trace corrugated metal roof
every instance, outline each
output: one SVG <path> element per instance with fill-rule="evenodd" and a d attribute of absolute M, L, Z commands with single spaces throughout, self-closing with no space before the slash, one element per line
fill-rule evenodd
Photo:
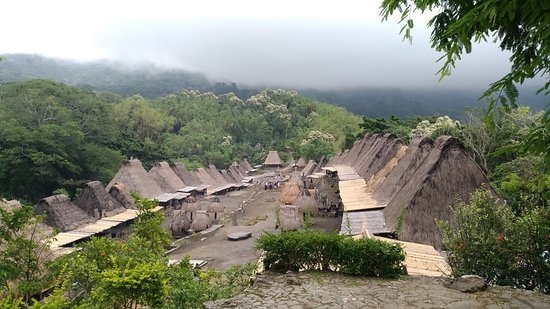
<path fill-rule="evenodd" d="M 347 235 L 347 234 L 356 235 L 362 234 L 363 232 L 367 232 L 368 235 L 375 234 L 373 235 L 392 232 L 386 228 L 384 215 L 382 210 L 371 210 L 367 211 L 345 212 L 343 215 L 340 232 L 340 234 Z"/>

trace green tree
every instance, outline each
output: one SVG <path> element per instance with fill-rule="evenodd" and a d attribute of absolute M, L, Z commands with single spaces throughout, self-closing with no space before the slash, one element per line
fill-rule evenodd
<path fill-rule="evenodd" d="M 5 295 L 15 293 L 15 298 L 21 297 L 25 302 L 29 303 L 33 295 L 39 292 L 50 283 L 47 270 L 45 263 L 51 258 L 48 246 L 49 242 L 42 242 L 43 239 L 52 236 L 51 233 L 47 233 L 40 227 L 41 217 L 33 217 L 33 206 L 24 206 L 10 210 L 0 207 L 0 292 Z"/>

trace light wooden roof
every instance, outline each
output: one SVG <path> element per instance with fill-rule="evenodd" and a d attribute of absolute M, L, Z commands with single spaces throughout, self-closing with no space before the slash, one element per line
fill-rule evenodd
<path fill-rule="evenodd" d="M 50 243 L 50 248 L 53 250 L 70 244 L 101 232 L 105 231 L 122 223 L 136 218 L 138 215 L 138 210 L 128 209 L 126 211 L 111 217 L 106 217 L 91 224 L 86 225 L 74 230 L 60 233 L 49 239 Z M 158 206 L 151 211 L 156 212 L 162 209 L 162 207 Z"/>
<path fill-rule="evenodd" d="M 384 208 L 387 205 L 378 203 L 374 199 L 371 193 L 367 191 L 367 187 L 364 179 L 360 178 L 355 180 L 341 181 L 339 183 L 340 194 L 344 207 L 344 211 L 353 211 Z"/>
<path fill-rule="evenodd" d="M 384 215 L 382 210 L 370 210 L 366 211 L 344 212 L 340 230 L 340 234 L 345 235 L 351 234 L 352 235 L 357 235 L 361 234 L 365 232 L 369 235 L 385 233 L 390 233 L 391 231 L 386 228 Z"/>
<path fill-rule="evenodd" d="M 451 273 L 451 269 L 446 261 L 433 246 L 429 245 L 400 241 L 382 237 L 375 237 L 375 239 L 393 243 L 398 243 L 402 245 L 406 253 L 405 262 L 409 275 L 440 276 L 449 276 Z"/>

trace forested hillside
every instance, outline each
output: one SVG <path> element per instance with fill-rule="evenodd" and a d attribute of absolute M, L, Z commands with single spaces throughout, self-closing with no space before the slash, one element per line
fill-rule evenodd
<path fill-rule="evenodd" d="M 183 161 L 190 167 L 209 164 L 222 168 L 245 156 L 254 163 L 259 163 L 270 149 L 281 150 L 283 159 L 288 159 L 284 152 L 287 145 L 295 151 L 294 157 L 303 155 L 314 160 L 334 153 L 343 148 L 346 136 L 354 136 L 359 130 L 360 118 L 338 107 L 327 105 L 287 90 L 266 90 L 243 101 L 233 94 L 219 95 L 187 90 L 150 100 L 137 95 L 124 98 L 110 93 L 90 91 L 47 80 L 32 80 L 6 83 L 0 87 L 0 195 L 33 201 L 48 195 L 57 190 L 66 190 L 72 194 L 86 182 L 93 180 L 109 181 L 125 157 L 133 156 L 139 158 L 147 168 L 158 160 Z"/>
<path fill-rule="evenodd" d="M 245 100 L 261 91 L 258 87 L 246 87 L 232 83 L 209 81 L 205 75 L 177 69 L 170 70 L 148 65 L 133 67 L 114 62 L 94 62 L 84 63 L 48 58 L 36 55 L 12 54 L 3 56 L 4 60 L 0 62 L 0 82 L 38 78 L 50 79 L 90 90 L 101 90 L 113 92 L 126 97 L 137 94 L 147 98 L 154 98 L 167 95 L 183 89 L 192 89 L 204 92 L 212 92 L 217 95 L 233 92 L 240 99 Z M 437 114 L 446 115 L 463 120 L 465 107 L 486 106 L 486 101 L 477 101 L 486 85 L 479 85 L 479 90 L 425 89 L 405 89 L 397 85 L 393 88 L 376 88 L 370 87 L 333 90 L 305 89 L 294 89 L 302 94 L 323 102 L 341 106 L 356 114 L 372 117 L 388 117 L 393 115 L 403 117 L 420 115 L 425 116 Z M 536 87 L 522 87 L 520 91 L 519 104 L 532 107 L 534 111 L 544 109 L 545 99 L 543 95 L 535 95 Z"/>

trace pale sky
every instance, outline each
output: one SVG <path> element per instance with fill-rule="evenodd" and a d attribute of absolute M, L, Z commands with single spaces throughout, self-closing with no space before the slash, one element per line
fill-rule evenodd
<path fill-rule="evenodd" d="M 30 53 L 82 61 L 108 59 L 137 64 L 149 61 L 160 66 L 182 68 L 203 73 L 215 80 L 234 81 L 243 84 L 327 88 L 363 86 L 477 88 L 483 88 L 509 71 L 508 54 L 500 51 L 494 44 L 475 45 L 473 54 L 464 57 L 451 77 L 439 83 L 435 74 L 440 66 L 435 62 L 440 56 L 430 48 L 429 31 L 424 25 L 430 16 L 415 15 L 414 45 L 402 41 L 396 19 L 382 23 L 379 14 L 379 0 L 308 1 L 269 0 L 195 1 L 130 1 L 124 0 L 66 1 L 8 0 L 3 2 L 0 11 L 0 54 L 13 53 Z"/>

